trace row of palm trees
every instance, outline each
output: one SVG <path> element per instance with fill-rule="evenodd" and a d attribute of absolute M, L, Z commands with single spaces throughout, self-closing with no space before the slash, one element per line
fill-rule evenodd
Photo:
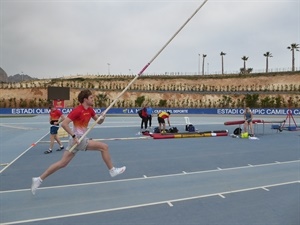
<path fill-rule="evenodd" d="M 283 92 L 287 92 L 291 93 L 296 92 L 300 92 L 300 84 L 295 83 L 285 84 L 275 84 L 251 84 L 237 85 L 233 83 L 229 85 L 211 85 L 203 84 L 196 82 L 192 84 L 188 83 L 156 84 L 149 82 L 138 82 L 132 84 L 128 89 L 129 91 L 148 92 L 183 92 L 196 93 L 200 94 L 202 92 L 213 92 L 217 93 L 228 92 L 274 92 L 278 93 Z M 99 89 L 103 91 L 113 91 L 124 90 L 128 83 L 121 81 L 113 81 L 115 82 L 99 80 L 101 81 L 86 81 L 66 80 L 62 80 L 53 84 L 50 86 L 61 87 L 69 87 L 75 89 L 87 88 L 90 89 Z M 46 90 L 49 85 L 45 84 L 41 82 L 33 82 L 24 84 L 20 83 L 0 83 L 0 89 L 23 89 L 40 88 Z"/>
<path fill-rule="evenodd" d="M 296 43 L 292 43 L 291 45 L 286 48 L 292 52 L 292 71 L 295 71 L 295 51 L 299 51 L 300 46 Z M 241 73 L 250 73 L 252 70 L 252 68 L 246 68 L 246 61 L 247 61 L 249 57 L 245 56 L 244 55 L 241 59 L 244 61 L 243 68 L 241 68 Z M 269 58 L 273 57 L 272 53 L 268 51 L 262 55 L 266 57 L 266 73 L 268 73 L 268 62 Z M 220 56 L 221 56 L 222 74 L 224 74 L 224 56 L 227 54 L 222 51 L 221 50 Z M 204 71 L 205 59 L 207 56 L 207 54 L 203 54 L 202 57 L 202 75 L 204 75 Z M 199 55 L 200 57 L 200 54 Z"/>
<path fill-rule="evenodd" d="M 232 96 L 224 95 L 218 97 L 214 99 L 208 98 L 198 98 L 196 99 L 184 98 L 166 99 L 168 100 L 160 99 L 155 99 L 151 98 L 151 95 L 141 96 L 137 97 L 135 100 L 129 99 L 119 99 L 116 103 L 114 107 L 140 107 L 145 104 L 157 107 L 162 107 L 207 108 L 228 108 L 243 107 L 246 105 L 252 108 L 254 107 L 261 108 L 259 107 L 266 108 L 270 107 L 273 108 L 280 108 L 285 107 L 298 108 L 300 105 L 300 97 L 296 95 L 291 97 L 287 100 L 283 97 L 279 95 L 269 96 L 261 96 L 258 94 L 247 94 L 236 99 Z M 9 99 L 0 98 L 0 108 L 47 108 L 51 101 L 44 99 L 40 98 L 24 99 L 9 98 Z M 95 107 L 106 107 L 110 105 L 113 100 L 109 98 L 106 94 L 98 93 L 95 97 Z M 74 98 L 70 100 L 70 103 L 65 107 L 75 107 L 78 103 L 77 98 Z"/>

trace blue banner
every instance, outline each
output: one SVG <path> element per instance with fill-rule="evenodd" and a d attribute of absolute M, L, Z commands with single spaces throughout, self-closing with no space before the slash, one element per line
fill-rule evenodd
<path fill-rule="evenodd" d="M 166 108 L 153 108 L 153 113 L 156 114 L 161 111 L 168 111 L 172 114 L 200 114 L 223 115 L 240 115 L 244 113 L 244 109 L 240 108 L 218 108 L 214 109 L 208 108 L 170 108 L 172 109 Z M 49 108 L 0 108 L 0 114 L 17 115 L 30 115 L 49 114 Z M 288 115 L 286 114 L 299 115 L 300 117 L 300 109 L 298 108 L 291 109 L 285 108 L 281 109 L 267 108 L 258 109 L 254 108 L 255 109 L 251 109 L 254 115 Z M 136 114 L 140 108 L 111 108 L 107 114 L 131 115 Z M 63 114 L 68 114 L 73 108 L 62 108 L 61 110 Z M 95 113 L 99 114 L 105 110 L 105 108 L 95 108 Z"/>

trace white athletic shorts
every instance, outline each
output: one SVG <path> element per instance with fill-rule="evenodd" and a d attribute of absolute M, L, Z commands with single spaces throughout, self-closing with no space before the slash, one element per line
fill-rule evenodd
<path fill-rule="evenodd" d="M 72 153 L 76 154 L 77 152 L 81 150 L 82 151 L 86 151 L 87 149 L 89 138 L 87 138 L 85 137 L 72 151 Z M 71 149 L 74 143 L 74 139 L 71 137 L 69 137 L 69 140 L 68 145 L 66 149 L 67 150 Z M 76 137 L 79 139 L 80 139 L 80 136 Z"/>

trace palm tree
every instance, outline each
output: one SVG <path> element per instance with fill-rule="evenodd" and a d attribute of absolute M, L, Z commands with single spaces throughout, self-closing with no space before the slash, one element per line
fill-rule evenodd
<path fill-rule="evenodd" d="M 249 57 L 243 56 L 241 59 L 244 61 L 243 72 L 246 73 L 246 61 L 247 61 Z"/>
<path fill-rule="evenodd" d="M 202 69 L 202 75 L 204 75 L 204 67 L 205 57 L 208 55 L 204 54 L 201 56 L 203 56 Z"/>
<path fill-rule="evenodd" d="M 265 52 L 267 53 L 263 54 L 266 58 L 266 73 L 268 73 L 268 59 L 269 57 L 273 57 L 271 53 L 269 52 Z"/>
<path fill-rule="evenodd" d="M 105 94 L 99 93 L 96 97 L 96 106 L 99 107 L 104 107 L 109 98 L 108 98 L 107 94 Z"/>
<path fill-rule="evenodd" d="M 297 51 L 299 51 L 299 44 L 293 43 L 292 42 L 291 46 L 289 46 L 286 48 L 292 51 L 292 71 L 295 71 L 295 58 L 294 53 L 295 49 Z"/>
<path fill-rule="evenodd" d="M 200 69 L 201 61 L 200 63 L 201 59 L 201 54 L 198 54 L 199 57 L 198 62 L 198 75 L 200 75 Z"/>
<path fill-rule="evenodd" d="M 224 65 L 223 56 L 227 55 L 225 54 L 227 53 L 221 52 L 220 55 L 221 55 L 222 65 L 222 76 L 224 73 Z"/>

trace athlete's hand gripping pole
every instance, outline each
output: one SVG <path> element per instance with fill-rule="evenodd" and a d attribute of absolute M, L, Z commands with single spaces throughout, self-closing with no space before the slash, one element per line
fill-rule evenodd
<path fill-rule="evenodd" d="M 143 68 L 134 78 L 125 88 L 117 97 L 103 112 L 99 117 L 92 125 L 84 134 L 79 140 L 80 143 L 86 136 L 94 127 L 98 122 L 101 118 L 103 118 L 109 110 L 118 100 L 128 89 L 138 78 L 138 77 L 142 75 L 143 73 L 158 56 L 169 44 L 177 35 L 186 25 L 197 13 L 204 5 L 208 0 L 204 0 L 203 2 L 195 11 L 186 21 L 176 32 L 167 42 L 156 54 Z M 78 144 L 74 144 L 69 150 L 71 153 L 77 145 Z"/>

